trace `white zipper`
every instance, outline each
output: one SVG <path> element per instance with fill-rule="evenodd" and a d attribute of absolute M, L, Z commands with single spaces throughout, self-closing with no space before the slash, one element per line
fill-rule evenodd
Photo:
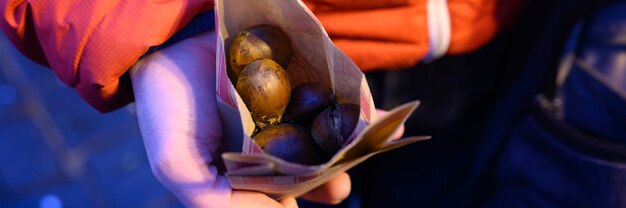
<path fill-rule="evenodd" d="M 447 0 L 427 0 L 427 25 L 429 44 L 429 50 L 423 61 L 427 63 L 437 59 L 446 54 L 450 44 L 451 36 L 451 29 L 450 18 L 447 4 Z"/>

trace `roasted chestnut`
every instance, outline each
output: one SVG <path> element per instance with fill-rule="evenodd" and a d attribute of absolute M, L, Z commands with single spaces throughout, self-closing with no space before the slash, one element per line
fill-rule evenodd
<path fill-rule="evenodd" d="M 237 82 L 236 89 L 250 112 L 255 123 L 260 129 L 264 129 L 269 126 L 280 123 L 285 109 L 290 99 L 290 84 L 285 71 L 275 62 L 269 59 L 259 59 L 247 65 L 241 73 Z"/>
<path fill-rule="evenodd" d="M 268 154 L 272 155 L 287 161 L 307 165 L 316 165 L 324 162 L 324 158 L 323 153 L 311 137 L 308 131 L 302 127 L 292 124 L 287 124 L 283 123 L 268 128 L 259 132 L 253 136 L 253 140 Z"/>
<path fill-rule="evenodd" d="M 262 58 L 266 58 L 274 60 L 282 67 L 286 69 L 290 63 L 293 53 L 292 43 L 288 35 L 282 30 L 274 26 L 266 25 L 257 25 L 244 30 L 235 35 L 229 48 L 228 59 L 230 75 L 232 79 L 236 80 L 244 67 L 253 61 Z"/>
<path fill-rule="evenodd" d="M 291 91 L 291 97 L 283 117 L 286 122 L 293 122 L 309 128 L 314 118 L 333 103 L 333 92 L 331 88 L 320 82 L 312 82 L 308 83 L 304 83 L 297 86 Z"/>
<path fill-rule="evenodd" d="M 318 115 L 313 122 L 311 128 L 311 133 L 316 143 L 325 151 L 330 154 L 336 153 L 345 143 L 348 138 L 349 138 L 356 127 L 359 118 L 360 110 L 359 106 L 354 104 L 342 103 L 328 108 Z"/>

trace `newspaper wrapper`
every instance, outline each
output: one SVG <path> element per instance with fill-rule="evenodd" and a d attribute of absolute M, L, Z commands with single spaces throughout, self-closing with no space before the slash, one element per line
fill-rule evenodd
<path fill-rule="evenodd" d="M 403 138 L 398 140 L 392 140 L 392 136 L 418 106 L 418 101 L 407 103 L 392 110 L 385 116 L 378 119 L 369 88 L 364 75 L 352 61 L 333 44 L 321 25 L 308 8 L 299 0 L 216 0 L 217 60 L 217 83 L 218 107 L 224 128 L 223 146 L 226 153 L 222 154 L 229 182 L 234 189 L 263 192 L 276 199 L 292 196 L 296 197 L 322 184 L 342 172 L 360 163 L 376 154 L 429 138 L 425 136 Z M 233 36 L 244 29 L 261 24 L 273 25 L 285 31 L 291 39 L 294 49 L 294 56 L 286 70 L 292 87 L 302 83 L 317 81 L 332 87 L 338 102 L 356 104 L 360 106 L 360 115 L 357 127 L 344 146 L 326 163 L 314 166 L 302 165 L 285 161 L 264 153 L 261 149 L 250 137 L 255 127 L 250 113 L 236 91 L 227 74 L 226 50 Z"/>

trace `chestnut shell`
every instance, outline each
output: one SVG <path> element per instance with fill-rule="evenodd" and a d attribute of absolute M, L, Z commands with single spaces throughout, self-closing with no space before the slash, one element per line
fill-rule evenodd
<path fill-rule="evenodd" d="M 253 136 L 253 140 L 268 154 L 272 155 L 287 161 L 307 165 L 316 165 L 324 162 L 323 152 L 321 150 L 313 140 L 308 131 L 302 127 L 292 124 L 286 124 L 282 123 L 268 128 L 259 132 Z"/>
<path fill-rule="evenodd" d="M 291 97 L 288 105 L 285 111 L 284 117 L 284 121 L 289 122 L 293 122 L 309 128 L 312 122 L 318 114 L 334 103 L 334 97 L 332 89 L 326 85 L 320 82 L 311 82 L 309 83 L 304 83 L 297 86 L 291 91 Z"/>
<path fill-rule="evenodd" d="M 290 84 L 287 75 L 280 65 L 269 59 L 258 59 L 245 67 L 240 76 L 237 83 L 236 88 L 246 106 L 250 111 L 253 119 L 255 123 L 260 129 L 264 129 L 269 126 L 280 123 L 285 109 L 290 99 Z"/>
<path fill-rule="evenodd" d="M 345 103 L 340 103 L 335 106 L 331 106 L 318 115 L 313 122 L 311 128 L 311 134 L 317 144 L 325 151 L 330 154 L 335 154 L 339 149 L 345 145 L 345 143 L 355 129 L 359 119 L 360 109 L 358 105 Z"/>
<path fill-rule="evenodd" d="M 243 30 L 233 37 L 229 50 L 227 58 L 229 69 L 229 73 L 232 79 L 236 80 L 245 66 L 257 59 L 264 58 L 271 59 L 277 62 L 282 67 L 286 69 L 291 61 L 293 54 L 293 48 L 292 43 L 289 37 L 284 31 L 277 27 L 269 25 L 258 25 Z"/>

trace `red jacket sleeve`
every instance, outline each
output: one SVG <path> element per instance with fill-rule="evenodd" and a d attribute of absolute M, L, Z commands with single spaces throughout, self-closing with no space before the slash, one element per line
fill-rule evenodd
<path fill-rule="evenodd" d="M 313 11 L 337 46 L 349 56 L 364 71 L 378 70 L 401 69 L 413 66 L 434 51 L 440 50 L 445 54 L 456 54 L 472 52 L 486 44 L 496 36 L 497 32 L 511 24 L 521 11 L 524 1 L 520 0 L 351 0 L 304 0 L 308 7 Z"/>
<path fill-rule="evenodd" d="M 115 109 L 132 101 L 132 89 L 129 81 L 120 81 L 120 77 L 152 46 L 160 45 L 180 29 L 194 16 L 213 7 L 213 0 L 152 1 L 148 0 L 116 1 L 70 0 L 0 0 L 4 15 L 0 20 L 0 25 L 3 31 L 16 48 L 28 57 L 44 65 L 49 66 L 60 79 L 69 86 L 77 88 L 80 95 L 93 107 L 103 112 Z"/>

